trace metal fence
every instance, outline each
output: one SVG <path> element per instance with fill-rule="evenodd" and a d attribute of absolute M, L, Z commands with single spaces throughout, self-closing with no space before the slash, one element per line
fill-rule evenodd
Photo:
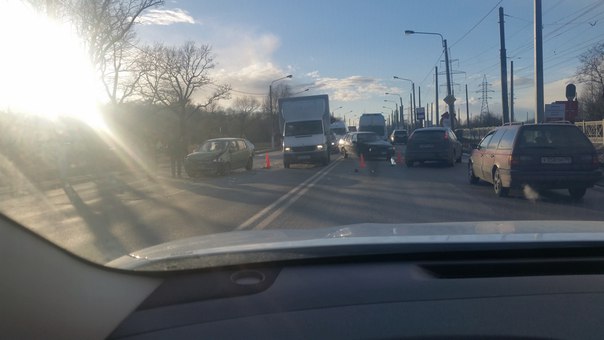
<path fill-rule="evenodd" d="M 604 145 L 604 119 L 599 121 L 584 121 L 575 123 L 585 134 L 592 142 L 594 144 L 600 144 Z"/>
<path fill-rule="evenodd" d="M 604 145 L 604 120 L 597 121 L 586 121 L 576 122 L 575 125 L 579 127 L 592 142 L 594 144 L 600 144 Z M 457 128 L 456 132 L 460 138 L 468 143 L 472 144 L 472 143 L 476 144 L 490 131 L 497 127 L 480 127 L 482 128 L 458 129 Z"/>

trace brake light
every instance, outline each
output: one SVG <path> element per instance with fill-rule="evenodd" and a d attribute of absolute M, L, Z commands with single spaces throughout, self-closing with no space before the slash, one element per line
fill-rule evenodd
<path fill-rule="evenodd" d="M 510 155 L 508 160 L 508 164 L 511 166 L 516 166 L 522 164 L 520 163 L 524 163 L 532 161 L 533 158 L 530 156 L 521 156 L 515 155 L 517 156 L 511 155 Z"/>
<path fill-rule="evenodd" d="M 448 140 L 449 138 L 448 134 L 445 130 L 444 136 L 444 140 Z"/>

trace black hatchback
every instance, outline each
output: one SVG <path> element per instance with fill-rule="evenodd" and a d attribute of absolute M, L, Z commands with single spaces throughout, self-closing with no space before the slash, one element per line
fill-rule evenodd
<path fill-rule="evenodd" d="M 575 199 L 583 198 L 587 188 L 591 187 L 600 179 L 601 175 L 597 153 L 592 143 L 579 128 L 572 124 L 549 123 L 547 124 L 508 125 L 498 128 L 488 133 L 472 152 L 468 166 L 468 176 L 470 183 L 477 183 L 479 179 L 493 183 L 495 193 L 499 196 L 506 196 L 510 188 L 528 185 L 536 189 L 568 189 L 571 196 Z"/>
<path fill-rule="evenodd" d="M 431 127 L 429 128 L 423 128 L 415 130 L 408 139 L 405 154 L 405 162 L 408 167 L 412 167 L 416 161 L 422 162 L 429 161 L 435 161 L 444 162 L 450 166 L 454 166 L 455 162 L 460 163 L 462 158 L 462 145 L 458 140 L 455 134 L 451 129 L 443 127 Z"/>

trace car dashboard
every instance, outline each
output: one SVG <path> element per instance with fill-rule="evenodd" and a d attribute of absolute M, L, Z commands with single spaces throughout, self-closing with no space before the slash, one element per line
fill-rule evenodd
<path fill-rule="evenodd" d="M 556 249 L 550 246 L 489 249 L 477 246 L 461 251 L 429 249 L 411 254 L 379 253 L 365 255 L 281 261 L 172 272 L 132 272 L 103 267 L 82 260 L 7 220 L 0 220 L 0 259 L 5 270 L 0 285 L 0 338 L 86 339 L 107 338 L 111 339 L 246 338 L 280 339 L 337 338 L 356 339 L 397 338 L 448 339 L 454 338 L 599 339 L 604 332 L 604 259 L 601 246 L 597 244 L 570 245 Z"/>

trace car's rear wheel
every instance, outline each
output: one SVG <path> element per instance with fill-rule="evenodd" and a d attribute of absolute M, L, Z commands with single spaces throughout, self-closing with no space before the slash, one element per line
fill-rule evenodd
<path fill-rule="evenodd" d="M 468 162 L 468 179 L 470 184 L 477 184 L 479 181 L 479 179 L 475 174 L 473 170 L 473 166 L 472 162 Z"/>
<path fill-rule="evenodd" d="M 501 178 L 499 169 L 496 169 L 493 176 L 493 182 L 494 190 L 495 194 L 499 197 L 503 197 L 507 196 L 509 192 L 509 188 L 503 187 L 503 183 Z"/>
<path fill-rule="evenodd" d="M 579 187 L 572 187 L 568 189 L 570 196 L 575 200 L 579 200 L 583 198 L 586 193 L 587 188 L 585 187 L 581 187 L 577 186 Z"/>
<path fill-rule="evenodd" d="M 248 171 L 252 170 L 253 166 L 253 157 L 250 157 L 247 162 L 245 168 Z"/>
<path fill-rule="evenodd" d="M 290 168 L 290 163 L 288 161 L 284 161 L 284 168 Z"/>

